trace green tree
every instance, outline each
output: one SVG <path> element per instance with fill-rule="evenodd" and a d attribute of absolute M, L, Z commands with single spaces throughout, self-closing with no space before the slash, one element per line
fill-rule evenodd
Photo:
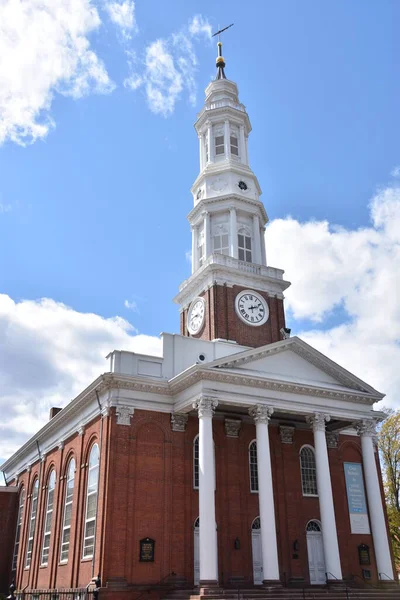
<path fill-rule="evenodd" d="M 400 571 L 400 410 L 386 409 L 387 417 L 380 427 L 378 441 L 380 455 L 381 459 L 383 479 L 387 508 L 388 518 L 390 531 L 397 571 Z"/>

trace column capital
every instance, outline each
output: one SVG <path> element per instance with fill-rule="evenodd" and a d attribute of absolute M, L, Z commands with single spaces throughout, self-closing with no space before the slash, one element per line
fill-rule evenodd
<path fill-rule="evenodd" d="M 253 418 L 255 423 L 267 424 L 268 425 L 270 418 L 274 411 L 274 408 L 264 405 L 255 405 L 249 409 L 249 415 Z"/>
<path fill-rule="evenodd" d="M 215 410 L 218 405 L 218 399 L 211 397 L 201 397 L 194 402 L 193 403 L 193 408 L 197 410 L 199 418 L 206 417 L 213 417 Z"/>
<path fill-rule="evenodd" d="M 330 421 L 331 418 L 330 415 L 323 413 L 315 413 L 312 415 L 310 415 L 306 417 L 306 421 L 311 425 L 314 431 L 325 431 L 325 424 Z"/>
<path fill-rule="evenodd" d="M 353 424 L 355 428 L 356 428 L 357 432 L 360 437 L 372 437 L 376 436 L 376 427 L 377 421 L 374 419 L 364 419 L 360 421 Z"/>
<path fill-rule="evenodd" d="M 186 430 L 186 426 L 188 419 L 188 415 L 183 413 L 172 413 L 171 416 L 171 425 L 172 431 L 183 432 Z"/>

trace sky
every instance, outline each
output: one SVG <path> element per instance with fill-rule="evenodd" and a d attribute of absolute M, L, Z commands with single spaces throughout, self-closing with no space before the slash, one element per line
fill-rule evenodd
<path fill-rule="evenodd" d="M 249 143 L 250 163 L 259 180 L 270 221 L 266 234 L 268 265 L 283 268 L 292 285 L 286 292 L 287 325 L 298 335 L 385 394 L 384 406 L 400 407 L 400 317 L 400 39 L 398 35 L 399 0 L 302 0 L 253 0 L 247 4 L 235 0 L 4 0 L 0 4 L 0 366 L 0 461 L 8 457 L 46 421 L 50 405 L 63 406 L 108 366 L 104 357 L 113 349 L 160 353 L 159 332 L 179 332 L 179 309 L 172 301 L 182 280 L 189 276 L 190 231 L 186 217 L 192 206 L 190 188 L 199 170 L 198 141 L 193 125 L 204 99 L 204 89 L 215 73 L 216 45 L 210 34 L 220 27 L 235 23 L 222 37 L 227 76 L 238 83 L 241 102 L 246 105 L 253 128 Z"/>

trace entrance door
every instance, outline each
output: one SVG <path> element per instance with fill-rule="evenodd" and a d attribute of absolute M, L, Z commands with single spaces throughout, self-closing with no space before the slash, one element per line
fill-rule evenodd
<path fill-rule="evenodd" d="M 310 579 L 310 583 L 314 585 L 326 584 L 325 562 L 324 558 L 323 541 L 321 527 L 318 521 L 310 521 L 308 524 L 306 529 L 307 533 L 307 542 L 308 558 Z"/>
<path fill-rule="evenodd" d="M 252 524 L 252 546 L 253 568 L 253 575 L 254 585 L 261 585 L 263 581 L 262 555 L 261 536 L 260 517 L 257 517 Z"/>
<path fill-rule="evenodd" d="M 197 586 L 199 585 L 200 575 L 200 560 L 199 537 L 199 518 L 197 518 L 194 525 L 194 585 Z"/>

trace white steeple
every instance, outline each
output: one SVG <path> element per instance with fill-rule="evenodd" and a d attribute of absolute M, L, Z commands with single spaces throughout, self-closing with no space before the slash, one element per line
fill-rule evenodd
<path fill-rule="evenodd" d="M 205 92 L 205 105 L 199 114 L 195 125 L 200 144 L 200 172 L 191 190 L 194 198 L 194 207 L 188 217 L 192 230 L 192 273 L 196 272 L 213 253 L 223 254 L 247 263 L 266 265 L 264 233 L 268 217 L 264 207 L 260 200 L 261 190 L 257 179 L 250 167 L 248 153 L 248 137 L 251 130 L 251 124 L 244 105 L 239 101 L 237 84 L 225 78 L 225 63 L 221 53 L 222 43 L 218 41 L 217 74 L 216 79 L 209 84 Z"/>

